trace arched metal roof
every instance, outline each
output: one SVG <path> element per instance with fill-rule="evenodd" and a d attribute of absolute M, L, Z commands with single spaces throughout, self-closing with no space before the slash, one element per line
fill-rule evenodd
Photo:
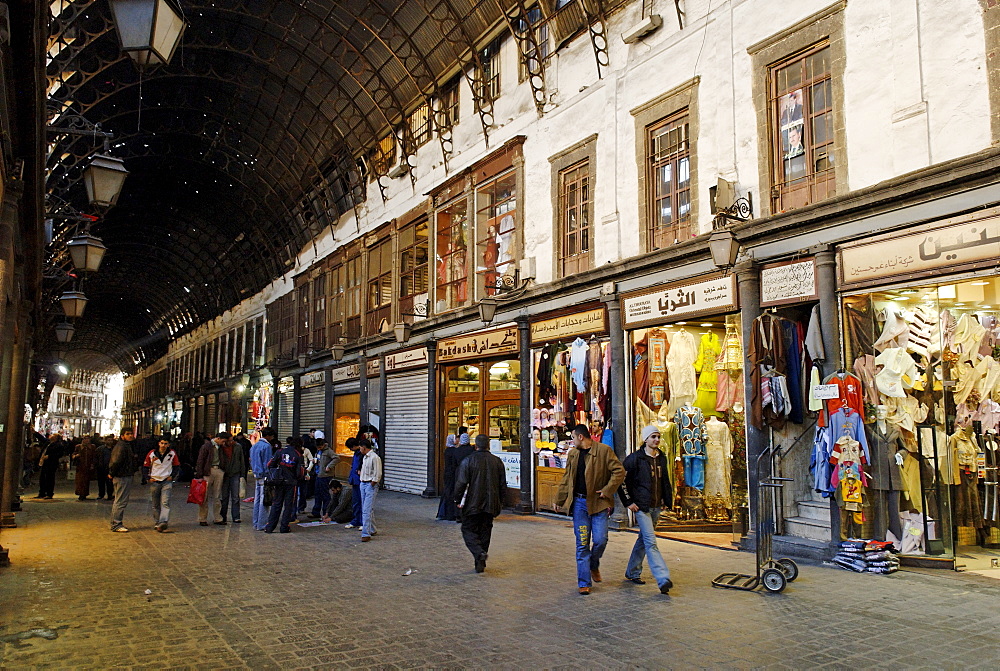
<path fill-rule="evenodd" d="M 83 287 L 90 301 L 69 349 L 81 351 L 76 362 L 106 370 L 109 359 L 128 373 L 163 355 L 170 337 L 191 329 L 258 292 L 288 269 L 301 248 L 352 205 L 350 199 L 333 197 L 332 185 L 362 194 L 363 182 L 357 164 L 387 133 L 394 133 L 408 161 L 415 149 L 404 118 L 415 106 L 432 100 L 442 79 L 460 64 L 469 79 L 478 75 L 478 42 L 505 17 L 497 0 L 188 0 L 181 3 L 188 27 L 171 64 L 141 73 L 120 49 L 107 0 L 65 0 L 53 3 L 48 72 L 54 126 L 63 114 L 80 114 L 115 135 L 111 153 L 124 159 L 130 173 L 118 203 L 93 230 L 109 248 L 102 267 Z M 87 197 L 80 178 L 95 141 L 83 135 L 55 135 L 47 159 L 47 192 L 84 212 Z M 476 109 L 485 132 L 492 120 L 492 103 L 476 98 Z M 72 230 L 57 230 L 49 260 L 66 264 L 59 245 Z M 450 151 L 446 137 L 441 139 L 442 152 Z"/>

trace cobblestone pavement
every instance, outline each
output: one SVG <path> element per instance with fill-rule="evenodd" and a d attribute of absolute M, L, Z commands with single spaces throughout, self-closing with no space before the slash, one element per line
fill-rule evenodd
<path fill-rule="evenodd" d="M 459 667 L 555 668 L 682 667 L 1000 667 L 1000 582 L 951 572 L 860 575 L 824 566 L 803 566 L 800 578 L 781 595 L 714 590 L 709 581 L 719 572 L 752 568 L 751 555 L 661 540 L 676 586 L 669 597 L 661 596 L 652 581 L 639 587 L 621 579 L 634 534 L 613 532 L 602 568 L 604 580 L 588 598 L 576 594 L 571 527 L 559 519 L 505 515 L 497 521 L 488 572 L 476 575 L 455 523 L 432 521 L 436 502 L 384 491 L 378 500 L 379 536 L 362 545 L 358 533 L 336 526 L 292 529 L 294 533 L 266 535 L 251 529 L 249 504 L 244 504 L 243 525 L 198 527 L 195 506 L 185 503 L 187 487 L 179 484 L 173 493 L 172 534 L 153 532 L 144 488 L 136 487 L 125 518 L 130 534 L 112 534 L 108 529 L 109 502 L 77 502 L 67 486 L 54 502 L 26 502 L 19 529 L 2 532 L 2 543 L 10 548 L 13 565 L 0 571 L 0 668 L 202 667 L 206 668 Z"/>

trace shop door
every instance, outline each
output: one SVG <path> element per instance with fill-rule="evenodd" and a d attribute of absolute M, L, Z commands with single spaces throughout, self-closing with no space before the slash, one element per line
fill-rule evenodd
<path fill-rule="evenodd" d="M 385 486 L 389 489 L 417 494 L 422 493 L 427 485 L 427 442 L 423 438 L 428 425 L 428 380 L 426 370 L 412 373 L 387 377 L 386 401 L 386 420 L 383 434 Z"/>

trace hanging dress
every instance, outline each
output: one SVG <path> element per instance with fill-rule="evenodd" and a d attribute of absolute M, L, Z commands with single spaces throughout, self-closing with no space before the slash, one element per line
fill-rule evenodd
<path fill-rule="evenodd" d="M 732 485 L 732 475 L 731 464 L 733 448 L 733 442 L 730 427 L 725 423 L 712 416 L 705 424 L 707 440 L 706 452 L 705 483 L 705 496 L 721 496 L 725 507 L 729 509 L 733 508 L 731 495 Z"/>
<path fill-rule="evenodd" d="M 695 371 L 699 373 L 695 405 L 701 409 L 705 415 L 714 415 L 717 411 L 718 374 L 715 366 L 721 353 L 720 340 L 717 334 L 711 331 L 702 335 L 700 339 L 698 354 L 694 364 Z"/>
<path fill-rule="evenodd" d="M 705 438 L 705 424 L 703 414 L 699 408 L 689 405 L 685 405 L 676 411 L 674 421 L 677 425 L 684 469 L 684 481 L 687 486 L 700 490 L 704 489 L 705 481 L 706 453 Z"/>

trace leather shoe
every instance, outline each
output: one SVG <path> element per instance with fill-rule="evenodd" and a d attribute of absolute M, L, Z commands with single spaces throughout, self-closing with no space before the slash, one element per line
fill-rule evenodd
<path fill-rule="evenodd" d="M 475 572 L 479 573 L 483 573 L 486 567 L 487 553 L 483 553 L 477 557 L 475 561 Z"/>
<path fill-rule="evenodd" d="M 660 592 L 665 595 L 669 593 L 669 591 L 673 586 L 672 581 L 668 579 L 660 588 Z"/>
<path fill-rule="evenodd" d="M 628 578 L 626 579 L 635 584 L 642 585 L 647 584 L 645 583 L 647 582 L 640 578 L 636 577 L 637 578 Z"/>
<path fill-rule="evenodd" d="M 362 537 L 361 540 L 363 542 L 369 542 L 371 539 L 371 537 Z"/>
<path fill-rule="evenodd" d="M 591 575 L 592 581 L 598 583 L 602 582 L 602 578 L 599 570 L 595 569 L 591 569 Z"/>
<path fill-rule="evenodd" d="M 591 588 L 589 587 L 579 587 L 578 591 L 580 595 L 589 595 L 591 592 Z"/>
<path fill-rule="evenodd" d="M 206 522 L 199 522 L 200 526 L 208 526 L 207 520 Z"/>

